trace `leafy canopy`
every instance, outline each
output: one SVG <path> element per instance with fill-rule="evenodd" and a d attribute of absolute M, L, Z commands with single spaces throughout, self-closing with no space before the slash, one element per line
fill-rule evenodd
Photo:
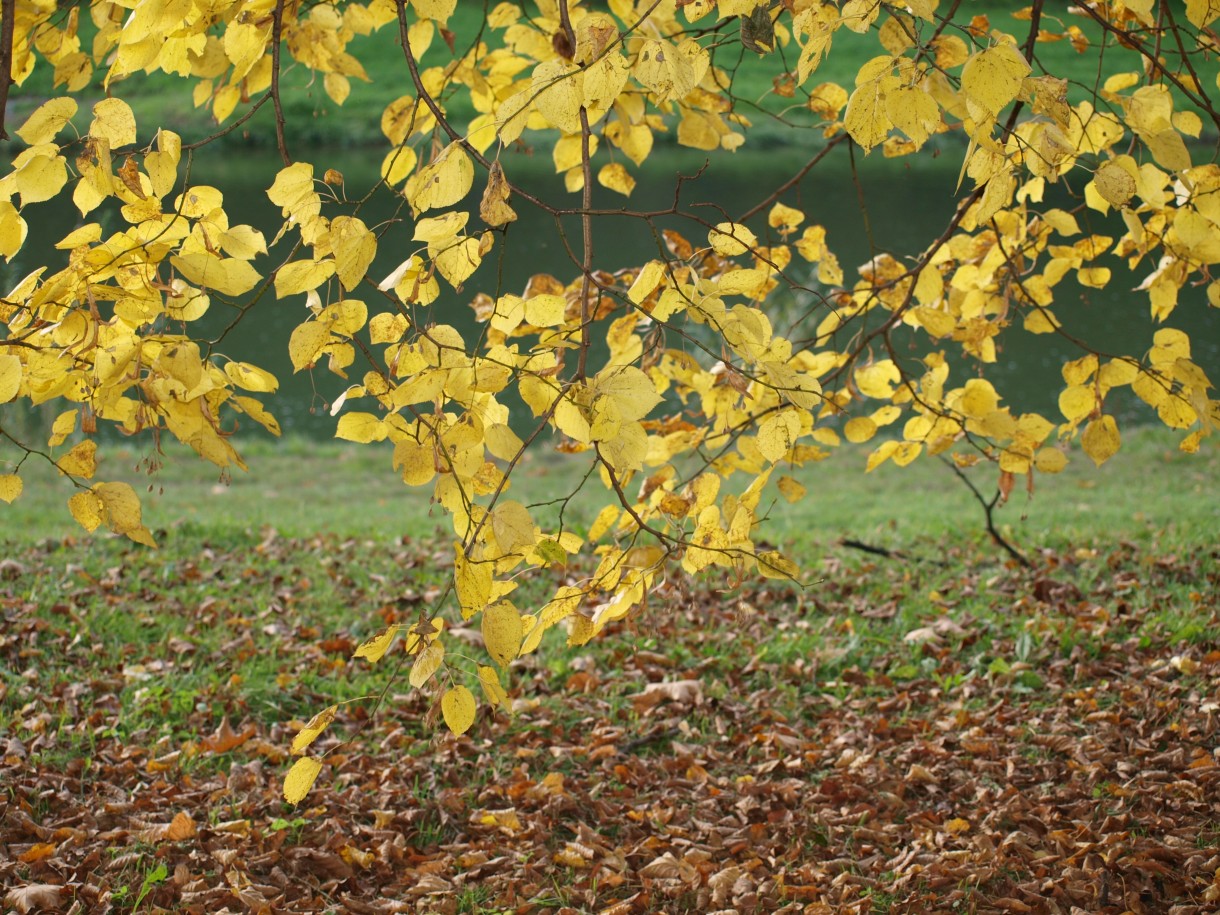
<path fill-rule="evenodd" d="M 1065 9 L 1039 1 L 1017 14 L 1021 34 L 1001 32 L 971 5 L 870 0 L 612 0 L 605 5 L 563 0 L 488 5 L 473 31 L 457 29 L 456 0 L 344 2 L 103 0 L 67 7 L 20 0 L 2 52 L 15 86 L 47 67 L 64 94 L 40 103 L 14 132 L 22 145 L 0 183 L 0 255 L 38 262 L 0 301 L 0 403 L 59 404 L 46 444 L 0 429 L 22 457 L 0 472 L 0 500 L 19 498 L 26 458 L 51 461 L 74 487 L 67 509 L 89 531 L 104 527 L 152 546 L 137 494 L 126 483 L 97 481 L 99 427 L 175 437 L 218 466 L 245 468 L 233 432 L 254 423 L 278 435 L 272 373 L 233 359 L 193 328 L 210 310 L 228 309 L 233 329 L 250 310 L 304 298 L 309 311 L 284 339 L 295 372 L 331 372 L 347 381 L 334 403 L 338 438 L 383 446 L 407 486 L 428 487 L 453 524 L 451 588 L 412 625 L 391 625 L 355 653 L 373 664 L 393 650 L 408 661 L 410 685 L 435 692 L 437 713 L 457 735 L 473 726 L 479 704 L 508 709 L 508 669 L 560 623 L 578 644 L 639 609 L 668 574 L 795 577 L 798 564 L 757 539 L 767 502 L 806 496 L 789 468 L 820 460 L 841 443 L 875 441 L 865 469 L 953 451 L 958 463 L 993 462 L 1005 493 L 1017 477 L 1061 471 L 1072 439 L 1099 465 L 1120 450 L 1120 429 L 1107 395 L 1128 387 L 1195 452 L 1220 416 L 1188 336 L 1167 323 L 1178 307 L 1220 306 L 1220 168 L 1192 141 L 1217 129 L 1215 0 L 1095 2 Z M 942 232 L 919 251 L 881 252 L 849 271 L 834 254 L 835 229 L 785 201 L 788 189 L 837 149 L 897 157 L 936 153 L 960 157 L 962 197 Z M 1072 336 L 1079 355 L 1063 364 L 1058 414 L 1014 413 L 988 376 L 1006 336 L 1019 333 L 1066 336 L 1056 311 L 1072 306 L 1062 281 L 1105 290 L 1120 262 L 1144 275 L 1139 287 L 1159 328 L 1142 352 L 1104 353 Z M 352 42 L 370 34 L 401 47 L 403 95 L 384 108 L 381 180 L 363 189 L 290 146 L 278 79 L 287 66 L 309 69 L 339 106 L 368 78 Z M 632 210 L 636 179 L 662 136 L 713 157 L 742 147 L 759 119 L 785 123 L 810 151 L 804 168 L 740 215 L 653 199 Z M 269 226 L 232 225 L 221 190 L 191 181 L 193 157 L 219 154 L 221 138 L 241 125 L 273 130 L 284 165 L 265 192 L 282 217 Z M 608 496 L 590 529 L 540 524 L 541 508 L 512 498 L 510 478 L 527 450 L 557 444 Z M 537 275 L 519 292 L 466 288 L 479 265 L 499 248 L 528 256 L 534 241 L 512 232 L 521 207 L 580 219 L 567 276 Z M 157 72 L 183 79 L 220 128 L 192 142 L 137 120 L 126 91 Z M 602 214 L 631 217 L 658 242 L 645 264 L 601 264 L 596 244 Z M 1082 87 L 1042 64 L 1041 51 L 1059 41 L 1119 63 L 1113 74 Z M 534 194 L 514 181 L 515 148 L 549 145 L 558 179 L 554 193 Z M 83 220 L 50 254 L 25 246 L 29 224 L 49 207 L 68 204 Z M 542 604 L 515 603 L 519 581 L 532 570 L 567 565 L 572 571 Z M 445 631 L 455 620 L 479 626 L 489 663 L 466 659 Z M 783 294 L 808 302 L 808 318 L 789 337 L 777 331 L 772 304 Z M 289 801 L 301 801 L 323 767 L 303 754 L 284 783 Z M 476 311 L 479 333 L 460 332 L 436 305 L 461 293 Z M 818 80 L 819 67 L 839 53 L 862 59 L 852 86 Z M 775 87 L 761 103 L 737 97 L 735 79 L 763 67 Z M 292 749 L 302 755 L 337 715 L 331 706 L 300 730 Z M 622 210 L 593 209 L 594 182 L 624 197 Z M 369 223 L 370 200 L 398 200 L 398 218 Z M 404 252 L 389 274 L 370 274 L 378 250 Z M 1052 185 L 1065 190 L 1069 207 L 1046 204 Z M 108 97 L 88 100 L 99 75 Z"/>

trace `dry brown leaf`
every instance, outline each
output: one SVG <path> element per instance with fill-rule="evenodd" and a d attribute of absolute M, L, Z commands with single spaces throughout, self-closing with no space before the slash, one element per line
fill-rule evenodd
<path fill-rule="evenodd" d="M 687 705 L 700 705 L 704 702 L 701 681 L 683 680 L 649 684 L 643 691 L 630 697 L 637 710 L 645 710 L 666 702 L 671 702 Z"/>
<path fill-rule="evenodd" d="M 61 908 L 61 898 L 64 887 L 48 884 L 33 884 L 10 889 L 4 898 L 5 905 L 13 907 L 18 913 L 26 913 L 40 909 L 57 910 Z"/>
<path fill-rule="evenodd" d="M 228 752 L 243 744 L 257 733 L 257 728 L 252 724 L 247 725 L 240 733 L 233 731 L 226 716 L 222 720 L 216 732 L 200 741 L 200 745 L 203 750 L 213 753 L 221 753 Z"/>

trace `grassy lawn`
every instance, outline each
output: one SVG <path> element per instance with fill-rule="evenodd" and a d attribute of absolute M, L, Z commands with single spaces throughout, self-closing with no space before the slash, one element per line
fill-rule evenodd
<path fill-rule="evenodd" d="M 225 484 L 179 453 L 149 479 L 135 450 L 112 455 L 104 473 L 152 486 L 146 510 L 162 548 L 73 533 L 54 480 L 35 480 L 5 515 L 0 581 L 0 778 L 4 785 L 0 882 L 13 892 L 49 892 L 98 912 L 272 907 L 281 912 L 702 912 L 1012 910 L 1012 900 L 1042 912 L 1049 878 L 1060 906 L 1116 913 L 1117 899 L 1199 904 L 1213 891 L 1206 850 L 1218 837 L 1211 792 L 1220 676 L 1220 564 L 1214 537 L 1220 465 L 1214 452 L 1183 457 L 1164 432 L 1131 432 L 1121 454 L 1101 471 L 1074 464 L 1000 510 L 1000 524 L 1034 564 L 1023 570 L 987 540 L 974 497 L 936 462 L 862 474 L 863 452 L 844 452 L 802 473 L 809 504 L 774 509 L 772 537 L 800 555 L 810 573 L 805 584 L 665 581 L 641 613 L 585 647 L 569 647 L 554 629 L 538 653 L 514 663 L 508 679 L 514 714 L 486 715 L 461 739 L 434 728 L 435 698 L 394 679 L 401 651 L 374 667 L 351 657 L 356 645 L 389 622 L 412 622 L 440 598 L 451 554 L 425 499 L 394 482 L 383 451 L 296 440 L 248 447 L 253 472 Z M 336 701 L 339 719 L 316 745 L 327 765 L 309 800 L 293 809 L 278 796 L 294 728 Z M 549 499 L 576 478 L 568 460 L 540 456 L 524 467 L 518 498 Z M 1074 861 L 1060 853 L 1064 836 L 1111 852 Z M 837 545 L 844 536 L 903 552 L 886 558 Z M 550 583 L 541 576 L 522 585 L 521 606 Z M 1102 897 L 1098 888 L 1121 878 L 1126 896 Z M 577 530 L 593 506 L 573 506 Z"/>
<path fill-rule="evenodd" d="M 241 449 L 252 471 L 234 471 L 227 479 L 181 446 L 167 444 L 164 457 L 123 444 L 104 447 L 98 479 L 126 480 L 143 496 L 146 524 L 172 538 L 180 531 L 223 529 L 256 532 L 267 526 L 297 538 L 324 530 L 343 536 L 429 538 L 444 524 L 444 517 L 430 506 L 430 491 L 405 488 L 392 469 L 389 446 L 361 446 L 291 437 L 284 440 L 252 440 Z M 1020 488 L 996 514 L 997 523 L 1017 543 L 1033 549 L 1091 540 L 1116 530 L 1143 543 L 1163 542 L 1171 546 L 1207 541 L 1217 519 L 1208 497 L 1220 479 L 1220 460 L 1212 450 L 1193 456 L 1178 452 L 1173 434 L 1155 429 L 1137 429 L 1127 435 L 1120 455 L 1099 469 L 1077 450 L 1063 475 L 1036 477 L 1032 495 Z M 868 475 L 863 472 L 867 450 L 843 448 L 824 461 L 790 471 L 810 492 L 799 505 L 776 502 L 763 536 L 800 554 L 845 536 L 891 547 L 937 537 L 986 537 L 983 511 L 974 497 L 943 463 L 923 459 L 904 469 L 887 463 Z M 72 491 L 45 463 L 29 459 L 26 494 L 4 509 L 6 540 L 83 535 L 65 508 Z M 590 467 L 587 458 L 541 451 L 529 456 L 511 485 L 514 499 L 537 505 L 576 489 Z M 594 478 L 564 515 L 581 535 L 600 507 Z M 996 475 L 990 464 L 973 468 L 971 476 L 987 498 L 995 491 Z M 538 509 L 539 523 L 557 524 L 556 510 Z"/>

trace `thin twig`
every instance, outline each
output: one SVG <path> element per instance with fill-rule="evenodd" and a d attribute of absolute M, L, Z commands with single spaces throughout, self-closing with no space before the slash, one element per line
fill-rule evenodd
<path fill-rule="evenodd" d="M 286 166 L 292 165 L 292 160 L 287 150 L 285 131 L 286 126 L 280 98 L 279 85 L 284 0 L 277 0 L 273 17 L 272 44 L 272 69 L 270 90 L 276 121 L 276 129 L 277 147 Z"/>
<path fill-rule="evenodd" d="M 588 211 L 592 205 L 592 178 L 590 156 L 590 143 L 591 131 L 586 109 L 582 104 L 579 114 L 582 129 L 581 142 L 582 171 L 583 179 L 582 202 L 584 212 L 581 217 L 582 225 L 582 279 L 580 304 L 581 312 L 580 345 L 578 360 L 577 379 L 583 382 L 587 376 L 587 360 L 591 342 L 591 325 L 594 309 L 591 301 L 592 291 L 592 274 L 594 253 L 592 231 L 592 218 Z"/>
<path fill-rule="evenodd" d="M 1024 568 L 1033 568 L 1033 564 L 1014 546 L 1001 535 L 994 525 L 993 513 L 1001 494 L 999 490 L 990 500 L 985 499 L 978 489 L 970 479 L 955 462 L 946 458 L 942 455 L 941 460 L 965 483 L 984 510 L 987 530 L 995 543 L 1001 547 L 1016 561 Z"/>

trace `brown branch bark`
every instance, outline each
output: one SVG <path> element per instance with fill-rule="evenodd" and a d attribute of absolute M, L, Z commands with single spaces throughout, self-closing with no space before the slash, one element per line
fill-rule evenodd
<path fill-rule="evenodd" d="M 285 166 L 292 165 L 292 160 L 287 150 L 285 134 L 285 119 L 282 108 L 279 87 L 284 0 L 276 0 L 273 18 L 272 43 L 272 68 L 270 94 L 272 98 L 276 122 L 276 130 L 277 146 Z"/>
<path fill-rule="evenodd" d="M 6 127 L 6 111 L 10 88 L 12 84 L 12 61 L 15 24 L 15 12 L 16 0 L 1 0 L 0 5 L 0 139 L 10 139 Z"/>
<path fill-rule="evenodd" d="M 1000 494 L 999 490 L 990 500 L 985 499 L 975 485 L 956 463 L 942 456 L 941 459 L 969 489 L 984 510 L 987 530 L 994 542 L 1002 548 L 1016 561 L 1024 568 L 1033 568 L 1033 564 L 1014 546 L 999 533 L 994 524 L 993 512 L 999 500 Z"/>

